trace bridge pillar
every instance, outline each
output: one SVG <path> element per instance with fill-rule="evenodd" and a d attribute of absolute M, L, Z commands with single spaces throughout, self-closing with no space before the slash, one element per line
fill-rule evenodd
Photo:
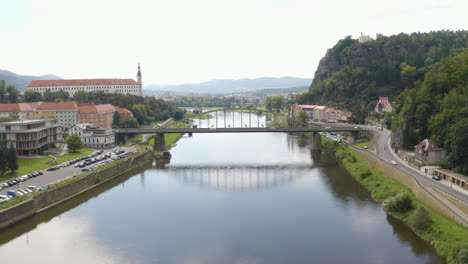
<path fill-rule="evenodd" d="M 321 135 L 319 133 L 315 132 L 313 132 L 313 135 L 309 137 L 309 148 L 312 150 L 322 150 L 321 143 Z"/>
<path fill-rule="evenodd" d="M 156 150 L 163 150 L 163 151 L 167 149 L 166 147 L 164 133 L 158 133 L 154 135 L 154 142 L 153 149 Z"/>

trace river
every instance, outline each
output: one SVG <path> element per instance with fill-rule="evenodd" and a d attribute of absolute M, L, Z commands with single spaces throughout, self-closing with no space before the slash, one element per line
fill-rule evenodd
<path fill-rule="evenodd" d="M 305 146 L 302 138 L 281 133 L 197 134 L 181 139 L 171 151 L 173 158 L 164 169 L 149 167 L 140 173 L 127 177 L 102 190 L 97 190 L 32 218 L 0 233 L 0 260 L 5 263 L 185 263 L 189 264 L 230 263 L 248 264 L 305 263 L 444 263 L 436 255 L 433 249 L 399 221 L 387 215 L 380 204 L 372 200 L 369 193 L 361 186 L 331 157 L 323 153 L 313 153 Z M 227 113 L 229 120 L 238 120 L 239 113 Z M 265 122 L 263 118 L 255 123 Z"/>

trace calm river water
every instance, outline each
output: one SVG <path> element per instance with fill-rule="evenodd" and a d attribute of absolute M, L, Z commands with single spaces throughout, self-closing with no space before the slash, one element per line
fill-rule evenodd
<path fill-rule="evenodd" d="M 386 215 L 381 205 L 372 200 L 370 196 L 333 158 L 321 153 L 311 153 L 300 138 L 282 133 L 244 134 L 199 134 L 182 138 L 172 150 L 173 158 L 164 170 L 150 167 L 138 174 L 122 179 L 118 182 L 34 217 L 0 234 L 0 260 L 5 263 L 168 263 L 206 264 L 233 263 L 243 264 L 308 263 L 443 263 L 435 254 L 431 247 L 412 233 L 405 225 Z M 232 121 L 232 113 L 227 116 Z"/>

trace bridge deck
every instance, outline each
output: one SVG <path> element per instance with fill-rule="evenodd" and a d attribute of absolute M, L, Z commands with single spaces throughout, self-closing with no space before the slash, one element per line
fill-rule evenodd
<path fill-rule="evenodd" d="M 254 133 L 259 132 L 263 133 L 280 132 L 349 132 L 358 131 L 361 129 L 357 127 L 347 126 L 336 126 L 338 127 L 322 128 L 324 127 L 292 128 L 167 128 L 145 129 L 121 129 L 115 130 L 116 133 L 121 134 L 132 134 L 136 133 L 140 134 L 147 133 L 153 134 L 160 133 Z"/>

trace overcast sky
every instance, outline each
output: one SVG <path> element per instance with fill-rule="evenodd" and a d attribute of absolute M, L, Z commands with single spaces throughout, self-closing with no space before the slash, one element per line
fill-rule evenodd
<path fill-rule="evenodd" d="M 468 29 L 468 1 L 400 0 L 385 1 L 291 0 L 189 0 L 185 1 L 171 0 L 0 0 L 0 68 L 24 75 L 56 74 L 64 78 L 135 78 L 137 63 L 141 62 L 144 83 L 174 84 L 228 78 L 236 79 L 269 76 L 273 77 L 290 76 L 312 78 L 318 64 L 328 48 L 347 35 L 358 37 L 361 32 L 374 37 L 377 32 L 386 35 L 447 29 L 453 30 Z"/>

